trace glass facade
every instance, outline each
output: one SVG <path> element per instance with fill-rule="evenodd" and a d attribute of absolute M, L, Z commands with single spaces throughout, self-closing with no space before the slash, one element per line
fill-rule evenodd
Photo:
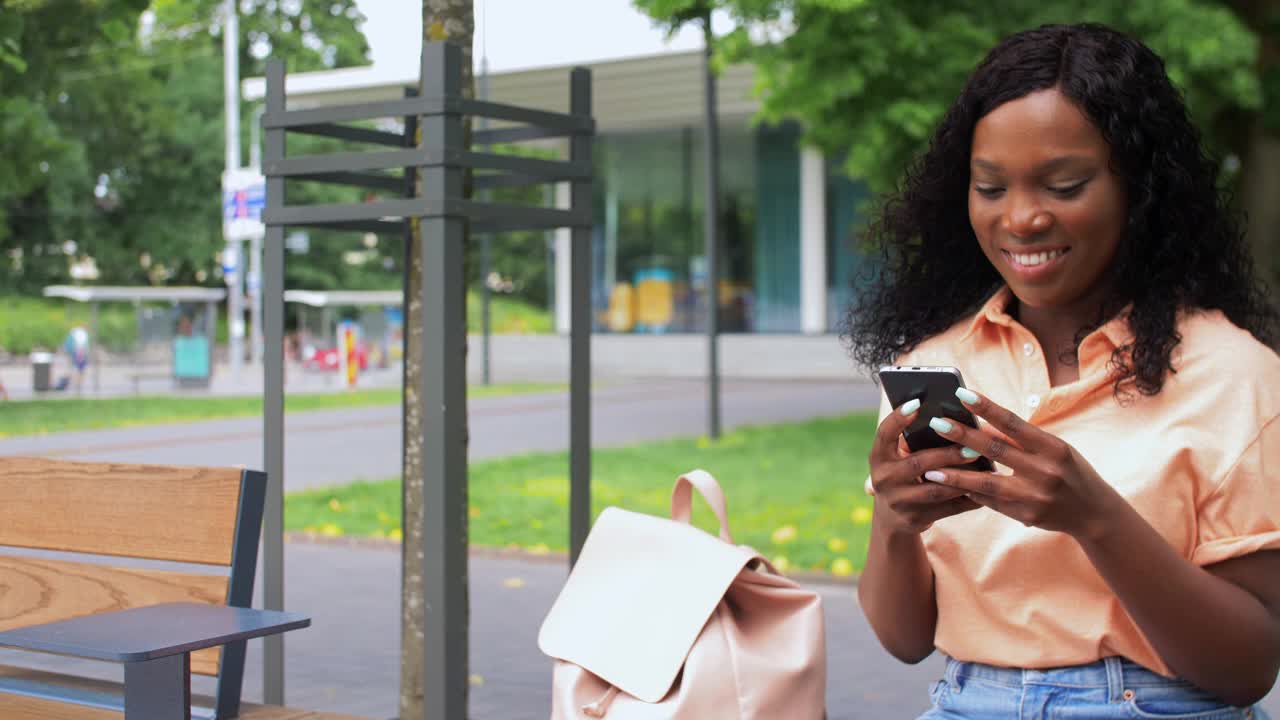
<path fill-rule="evenodd" d="M 596 165 L 593 305 L 597 329 L 607 332 L 634 333 L 688 333 L 704 331 L 708 297 L 703 219 L 705 204 L 704 133 L 697 126 L 644 132 L 607 134 L 597 138 L 594 151 Z M 719 318 L 722 332 L 800 333 L 800 150 L 797 127 L 751 127 L 745 122 L 724 124 L 721 129 L 720 249 Z M 856 203 L 861 187 L 829 171 L 827 192 L 828 316 L 842 316 L 848 295 L 847 280 L 859 263 L 849 230 L 857 223 Z"/>

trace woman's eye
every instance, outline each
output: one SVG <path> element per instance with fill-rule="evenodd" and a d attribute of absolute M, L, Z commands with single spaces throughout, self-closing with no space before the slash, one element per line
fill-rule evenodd
<path fill-rule="evenodd" d="M 997 186 L 990 186 L 976 185 L 975 189 L 978 194 L 985 198 L 991 199 L 997 197 L 1003 193 L 1004 189 Z"/>
<path fill-rule="evenodd" d="M 1067 198 L 1077 196 L 1087 184 L 1087 180 L 1075 183 L 1061 186 L 1052 186 L 1048 189 L 1057 196 Z"/>

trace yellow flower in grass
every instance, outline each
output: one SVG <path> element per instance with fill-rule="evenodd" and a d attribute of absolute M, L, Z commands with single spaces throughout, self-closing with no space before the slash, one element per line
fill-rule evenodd
<path fill-rule="evenodd" d="M 791 525 L 785 525 L 774 530 L 771 536 L 772 542 L 777 545 L 781 545 L 789 543 L 795 540 L 798 534 L 796 528 Z"/>
<path fill-rule="evenodd" d="M 833 553 L 844 553 L 848 548 L 848 542 L 842 538 L 835 537 L 828 539 L 827 546 L 828 550 Z"/>
<path fill-rule="evenodd" d="M 871 509 L 861 506 L 854 509 L 851 514 L 851 518 L 854 523 L 860 525 L 868 524 L 871 520 L 872 514 Z"/>
<path fill-rule="evenodd" d="M 328 503 L 329 509 L 334 512 L 343 512 L 343 507 L 340 501 L 336 498 L 331 498 Z"/>
<path fill-rule="evenodd" d="M 834 560 L 831 565 L 830 571 L 832 575 L 839 577 L 846 577 L 852 575 L 854 570 L 851 560 L 841 557 Z"/>
<path fill-rule="evenodd" d="M 333 523 L 325 523 L 320 528 L 320 534 L 325 537 L 338 537 L 342 535 L 343 531 L 341 527 Z"/>
<path fill-rule="evenodd" d="M 773 557 L 772 563 L 776 570 L 781 573 L 787 572 L 791 566 L 789 559 L 785 556 L 779 556 Z"/>
<path fill-rule="evenodd" d="M 403 536 L 401 528 L 394 528 L 389 531 L 388 536 L 391 540 L 396 541 L 401 541 Z"/>
<path fill-rule="evenodd" d="M 393 520 L 389 514 L 384 511 L 378 511 L 376 515 L 377 519 L 380 524 L 387 525 L 393 525 Z"/>
<path fill-rule="evenodd" d="M 550 550 L 546 544 L 539 543 L 526 548 L 527 552 L 534 555 L 544 555 L 549 554 Z"/>
<path fill-rule="evenodd" d="M 712 446 L 712 442 L 709 437 L 705 436 L 699 436 L 696 441 L 696 447 L 699 449 L 708 449 Z"/>
<path fill-rule="evenodd" d="M 482 511 L 478 508 L 473 506 L 468 509 L 469 518 L 477 518 L 481 517 Z"/>

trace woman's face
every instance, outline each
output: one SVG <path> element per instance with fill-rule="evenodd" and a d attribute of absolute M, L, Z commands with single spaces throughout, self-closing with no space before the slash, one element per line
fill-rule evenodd
<path fill-rule="evenodd" d="M 970 222 L 983 251 L 1021 303 L 1037 308 L 1060 308 L 1087 299 L 1103 287 L 1127 223 L 1127 200 L 1122 180 L 1110 170 L 1111 150 L 1099 131 L 1076 105 L 1055 89 L 1046 89 L 1000 105 L 976 123 L 971 151 L 968 202 Z"/>

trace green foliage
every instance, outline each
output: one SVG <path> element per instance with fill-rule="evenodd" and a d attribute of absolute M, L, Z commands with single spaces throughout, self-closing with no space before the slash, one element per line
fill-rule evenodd
<path fill-rule="evenodd" d="M 92 256 L 100 273 L 99 284 L 214 284 L 219 282 L 217 254 L 221 247 L 220 178 L 223 166 L 222 0 L 8 0 L 0 17 L 0 173 L 0 286 L 30 293 L 47 284 L 67 281 L 71 261 Z M 367 48 L 354 0 L 241 1 L 241 76 L 262 75 L 267 53 L 285 59 L 293 72 L 365 63 Z M 340 258 L 348 248 L 322 245 L 302 263 Z M 247 147 L 253 108 L 242 106 L 242 145 Z"/>
<path fill-rule="evenodd" d="M 56 350 L 60 348 L 69 330 L 77 325 L 90 326 L 90 308 L 85 304 L 65 301 L 3 296 L 0 300 L 0 349 L 7 353 L 22 356 L 34 350 Z M 136 317 L 132 305 L 104 304 L 99 309 L 99 341 L 104 349 L 115 352 L 125 352 L 133 347 L 136 336 Z"/>
<path fill-rule="evenodd" d="M 1048 22 L 1100 21 L 1138 36 L 1164 58 L 1172 78 L 1183 90 L 1196 121 L 1211 132 L 1231 113 L 1261 109 L 1264 95 L 1255 66 L 1259 49 L 1259 39 L 1224 3 L 1213 0 L 1099 0 L 1036 2 L 1025 1 L 932 0 L 906 3 L 895 0 L 715 0 L 716 7 L 728 11 L 738 25 L 732 33 L 717 40 L 716 52 L 727 61 L 754 61 L 764 121 L 799 120 L 805 128 L 805 140 L 834 156 L 844 156 L 849 174 L 865 179 L 875 192 L 894 188 L 907 164 L 925 148 L 931 132 L 977 62 L 1003 36 Z M 690 3 L 673 0 L 635 0 L 660 24 L 670 26 Z M 1217 149 L 1229 147 L 1233 137 L 1210 136 Z M 765 30 L 771 42 L 756 42 L 751 33 Z"/>

